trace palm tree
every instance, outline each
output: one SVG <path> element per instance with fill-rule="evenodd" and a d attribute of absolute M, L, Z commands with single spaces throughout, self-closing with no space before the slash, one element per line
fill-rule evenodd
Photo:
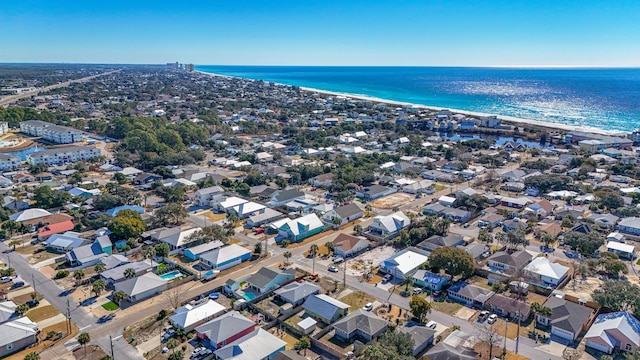
<path fill-rule="evenodd" d="M 130 279 L 136 276 L 136 271 L 132 268 L 126 268 L 124 272 L 124 276 L 126 279 Z"/>
<path fill-rule="evenodd" d="M 120 305 L 122 301 L 124 301 L 127 297 L 126 293 L 124 291 L 118 290 L 120 291 L 114 291 L 112 294 L 112 301 L 117 304 Z"/>
<path fill-rule="evenodd" d="M 39 354 L 40 353 L 35 352 L 31 352 L 25 356 L 24 359 L 25 360 L 40 360 L 41 358 Z"/>
<path fill-rule="evenodd" d="M 142 253 L 145 259 L 152 258 L 156 253 L 155 249 L 153 247 L 149 246 L 142 249 Z"/>
<path fill-rule="evenodd" d="M 175 354 L 175 348 L 178 347 L 179 343 L 177 339 L 175 338 L 170 338 L 167 342 L 166 344 L 167 348 L 171 349 L 173 354 L 174 352 Z"/>
<path fill-rule="evenodd" d="M 94 271 L 95 269 L 96 273 L 101 273 L 105 270 L 106 266 L 104 263 L 100 262 L 94 266 Z"/>
<path fill-rule="evenodd" d="M 336 217 L 336 218 L 333 219 L 332 222 L 334 229 L 336 229 L 341 225 L 342 221 L 341 219 Z"/>
<path fill-rule="evenodd" d="M 287 264 L 289 264 L 289 260 L 292 256 L 292 253 L 289 251 L 285 251 L 283 254 L 284 258 L 285 257 Z"/>
<path fill-rule="evenodd" d="M 96 280 L 93 284 L 92 291 L 97 295 L 95 296 L 99 296 L 101 293 L 106 287 L 106 283 L 103 280 L 99 279 L 101 280 Z"/>
<path fill-rule="evenodd" d="M 319 249 L 318 245 L 316 244 L 312 244 L 309 249 L 311 256 L 315 258 L 317 253 Z"/>
<path fill-rule="evenodd" d="M 354 232 L 359 235 L 362 233 L 363 229 L 361 225 L 360 224 L 356 224 L 355 226 L 354 224 Z"/>
<path fill-rule="evenodd" d="M 334 246 L 333 242 L 329 241 L 327 242 L 326 242 L 324 246 L 327 248 L 327 251 L 330 255 L 334 253 L 335 246 Z"/>
<path fill-rule="evenodd" d="M 90 336 L 88 333 L 84 332 L 80 334 L 79 334 L 77 338 L 78 343 L 85 348 L 85 357 L 86 355 L 86 345 L 91 341 Z"/>
<path fill-rule="evenodd" d="M 537 321 L 536 318 L 536 314 L 543 315 L 541 316 L 549 317 L 553 315 L 553 313 L 552 309 L 546 306 L 544 306 L 536 302 L 533 302 L 530 307 L 532 312 L 534 313 L 534 321 L 538 322 Z M 535 332 L 535 325 L 534 327 L 534 334 Z"/>
<path fill-rule="evenodd" d="M 372 206 L 370 204 L 366 204 L 364 208 L 366 212 L 370 212 L 368 213 L 372 212 Z"/>
<path fill-rule="evenodd" d="M 85 276 L 85 274 L 83 270 L 79 269 L 73 272 L 73 276 L 76 281 L 76 285 L 78 285 L 80 282 Z"/>

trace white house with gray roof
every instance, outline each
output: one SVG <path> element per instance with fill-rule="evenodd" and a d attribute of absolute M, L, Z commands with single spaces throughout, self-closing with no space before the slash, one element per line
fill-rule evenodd
<path fill-rule="evenodd" d="M 378 317 L 373 313 L 358 309 L 337 322 L 333 325 L 335 330 L 335 336 L 344 341 L 351 341 L 357 338 L 367 343 L 380 336 L 388 329 L 388 321 Z"/>
<path fill-rule="evenodd" d="M 410 224 L 410 220 L 403 212 L 399 211 L 392 214 L 385 216 L 380 215 L 375 217 L 372 224 L 367 229 L 365 235 L 374 239 L 374 240 L 385 241 L 396 237 L 402 229 L 408 227 Z"/>
<path fill-rule="evenodd" d="M 306 314 L 314 318 L 327 324 L 331 324 L 336 320 L 346 315 L 349 308 L 349 305 L 323 294 L 319 294 L 315 295 L 309 296 L 303 305 Z"/>
<path fill-rule="evenodd" d="M 339 220 L 340 222 L 337 226 L 341 226 L 360 218 L 363 216 L 363 211 L 360 207 L 353 203 L 349 203 L 351 204 L 341 206 L 331 210 L 325 213 L 322 218 L 325 222 L 330 224 L 334 224 L 334 221 Z"/>
<path fill-rule="evenodd" d="M 588 330 L 584 337 L 585 345 L 589 347 L 605 353 L 610 354 L 615 350 L 619 350 L 627 352 L 634 352 L 640 345 L 640 321 L 626 311 L 599 315 Z"/>
<path fill-rule="evenodd" d="M 211 202 L 215 199 L 215 197 L 220 195 L 224 193 L 224 189 L 219 186 L 213 186 L 197 190 L 194 194 L 195 196 L 194 202 L 196 206 L 212 206 Z"/>
<path fill-rule="evenodd" d="M 141 276 L 129 279 L 115 284 L 114 287 L 115 291 L 123 291 L 127 296 L 127 300 L 133 303 L 139 301 L 143 300 L 161 293 L 167 288 L 167 281 L 161 278 L 157 275 L 151 272 L 149 272 Z"/>
<path fill-rule="evenodd" d="M 39 331 L 38 325 L 27 317 L 23 317 L 0 324 L 0 358 L 21 350 L 37 342 L 37 335 Z"/>
<path fill-rule="evenodd" d="M 618 232 L 622 233 L 636 236 L 640 236 L 640 217 L 628 217 L 621 220 L 618 224 Z"/>
<path fill-rule="evenodd" d="M 551 296 L 543 305 L 552 310 L 552 315 L 548 316 L 539 314 L 536 315 L 536 321 L 545 326 L 551 326 L 551 334 L 570 341 L 576 340 L 579 335 L 583 332 L 594 314 L 594 310 L 588 307 L 568 301 L 556 296 Z"/>
<path fill-rule="evenodd" d="M 306 282 L 293 282 L 281 288 L 276 290 L 275 293 L 282 301 L 289 303 L 295 306 L 302 304 L 309 296 L 314 295 L 320 292 L 321 288 L 318 286 L 309 282 L 305 281 Z"/>
<path fill-rule="evenodd" d="M 169 321 L 172 326 L 177 329 L 182 329 L 188 332 L 192 330 L 197 326 L 216 317 L 225 311 L 225 307 L 212 300 L 207 301 L 195 306 L 188 304 L 175 310 L 175 314 L 169 317 Z"/>
<path fill-rule="evenodd" d="M 215 358 L 221 360 L 257 360 L 272 359 L 278 353 L 285 350 L 287 343 L 281 339 L 273 335 L 269 332 L 260 328 L 229 344 L 219 349 L 214 352 Z"/>

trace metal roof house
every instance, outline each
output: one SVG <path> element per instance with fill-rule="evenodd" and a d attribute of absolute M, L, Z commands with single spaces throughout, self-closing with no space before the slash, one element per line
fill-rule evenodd
<path fill-rule="evenodd" d="M 306 314 L 327 324 L 330 324 L 341 317 L 347 314 L 349 307 L 349 305 L 339 301 L 324 294 L 319 294 L 317 295 L 313 295 L 307 298 L 303 305 Z"/>

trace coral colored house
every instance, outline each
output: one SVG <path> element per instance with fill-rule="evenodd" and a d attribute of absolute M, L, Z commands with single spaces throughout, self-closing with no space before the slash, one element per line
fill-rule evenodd
<path fill-rule="evenodd" d="M 237 340 L 254 331 L 256 325 L 255 322 L 236 311 L 231 311 L 217 318 L 195 328 L 198 337 L 202 340 L 208 340 L 214 349 L 218 349 Z"/>
<path fill-rule="evenodd" d="M 38 238 L 41 240 L 45 240 L 50 236 L 56 234 L 63 233 L 67 231 L 73 230 L 74 226 L 73 222 L 71 220 L 67 220 L 62 222 L 48 225 L 41 227 L 38 231 Z"/>

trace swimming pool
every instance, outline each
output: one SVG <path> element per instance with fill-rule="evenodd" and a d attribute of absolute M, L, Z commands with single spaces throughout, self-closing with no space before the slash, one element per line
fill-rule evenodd
<path fill-rule="evenodd" d="M 160 276 L 163 280 L 169 281 L 181 276 L 182 276 L 181 272 L 179 270 L 175 270 L 168 273 L 164 274 Z"/>
<path fill-rule="evenodd" d="M 244 292 L 242 295 L 242 297 L 248 301 L 250 301 L 256 298 L 256 295 L 254 293 L 250 292 Z"/>

